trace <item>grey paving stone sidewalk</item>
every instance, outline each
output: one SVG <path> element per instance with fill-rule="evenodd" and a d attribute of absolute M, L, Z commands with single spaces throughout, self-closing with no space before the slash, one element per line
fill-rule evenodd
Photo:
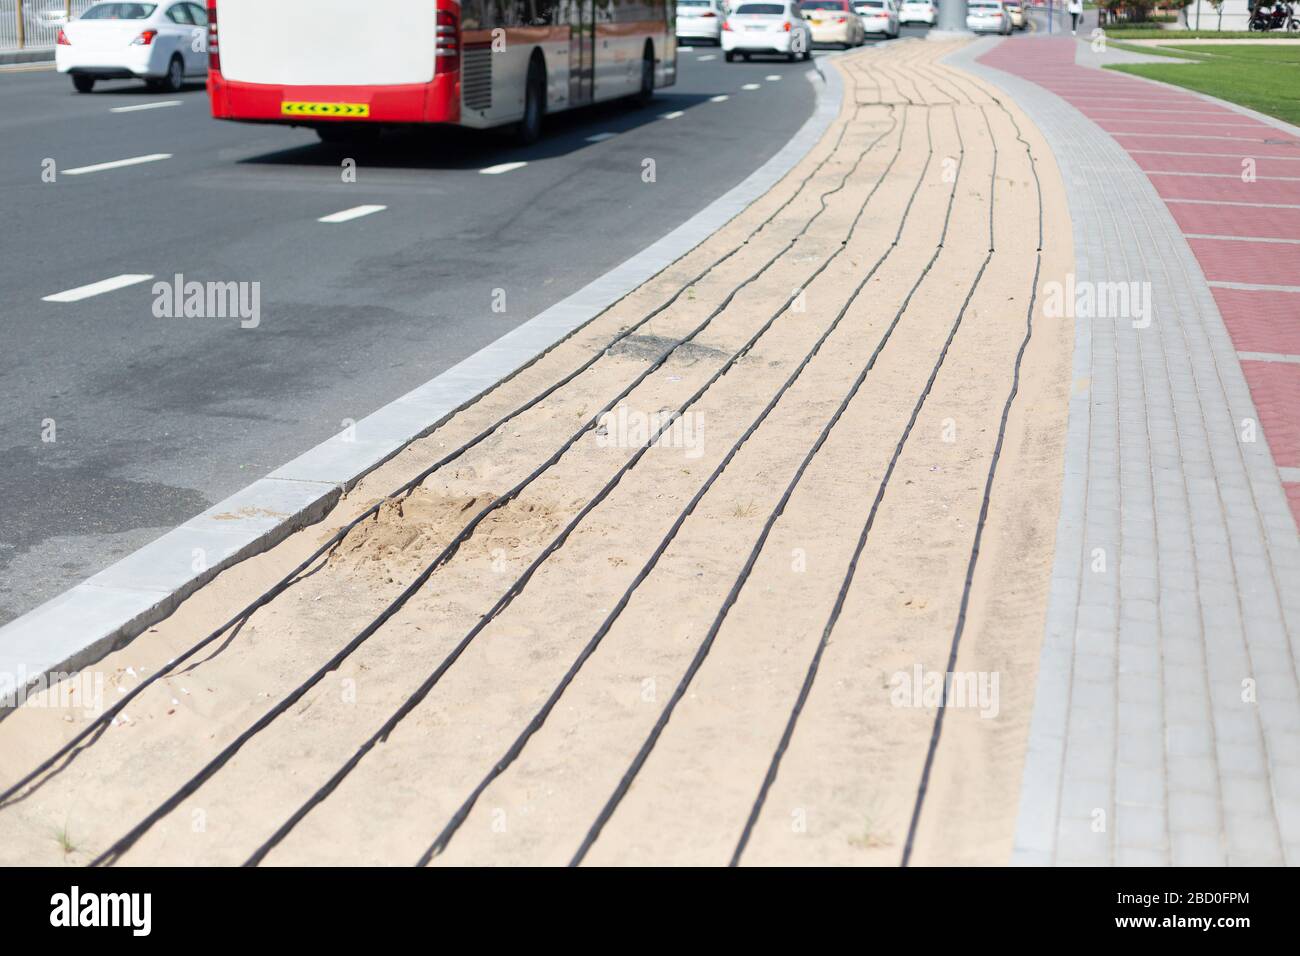
<path fill-rule="evenodd" d="M 1001 88 L 1036 122 L 1054 153 L 1069 194 L 1078 283 L 1149 282 L 1153 320 L 1143 329 L 1128 318 L 1078 319 L 1065 475 L 1049 610 L 1013 861 L 1022 864 L 1300 864 L 1300 648 L 1300 541 L 1265 440 L 1243 441 L 1243 423 L 1258 420 L 1238 359 L 1200 268 L 1150 181 L 1114 140 L 1062 100 L 1031 82 L 975 62 L 998 41 L 982 40 L 962 48 L 948 62 Z"/>

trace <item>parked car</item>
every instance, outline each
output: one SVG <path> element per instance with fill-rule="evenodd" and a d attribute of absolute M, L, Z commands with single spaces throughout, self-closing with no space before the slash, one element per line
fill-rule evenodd
<path fill-rule="evenodd" d="M 1024 30 L 1028 22 L 1028 18 L 1021 0 L 1003 0 L 1003 4 L 1009 16 L 1012 28 L 1016 30 Z"/>
<path fill-rule="evenodd" d="M 967 9 L 967 28 L 976 33 L 995 33 L 1006 35 L 1011 34 L 1011 20 L 1001 0 L 968 0 Z"/>
<path fill-rule="evenodd" d="M 32 46 L 52 41 L 58 28 L 67 22 L 67 8 L 65 3 L 58 0 L 26 0 L 23 7 L 24 29 L 25 43 Z"/>
<path fill-rule="evenodd" d="M 891 38 L 899 37 L 900 25 L 898 10 L 893 0 L 853 0 L 853 9 L 860 19 L 865 34 L 885 36 Z"/>
<path fill-rule="evenodd" d="M 768 0 L 768 2 L 742 2 L 734 6 L 723 22 L 721 37 L 726 61 L 731 62 L 738 56 L 745 60 L 758 53 L 783 55 L 791 61 L 811 59 L 812 35 L 808 24 L 803 18 L 799 3 L 788 0 Z"/>
<path fill-rule="evenodd" d="M 808 20 L 814 43 L 838 45 L 845 49 L 861 45 L 865 40 L 865 33 L 860 20 L 853 11 L 850 0 L 802 0 L 801 6 L 804 16 Z"/>
<path fill-rule="evenodd" d="M 69 74 L 78 93 L 90 93 L 98 79 L 144 79 L 151 88 L 175 91 L 181 89 L 187 77 L 206 78 L 208 59 L 206 48 L 207 16 L 205 7 L 195 0 L 175 2 L 100 2 L 89 7 L 78 17 L 66 23 L 58 32 L 55 53 L 57 72 Z"/>
<path fill-rule="evenodd" d="M 721 44 L 721 24 L 726 13 L 722 0 L 677 0 L 676 35 L 679 39 L 692 42 L 704 41 L 715 44 Z"/>
<path fill-rule="evenodd" d="M 932 0 L 903 0 L 899 10 L 899 23 L 923 23 L 933 27 L 937 22 L 937 4 Z"/>

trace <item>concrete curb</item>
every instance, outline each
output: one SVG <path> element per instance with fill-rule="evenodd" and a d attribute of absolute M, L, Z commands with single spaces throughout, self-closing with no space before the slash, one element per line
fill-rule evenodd
<path fill-rule="evenodd" d="M 844 89 L 837 71 L 817 68 L 806 75 L 816 88 L 817 102 L 811 117 L 779 152 L 746 179 L 649 247 L 440 375 L 357 422 L 353 430 L 336 435 L 77 586 L 0 628 L 0 717 L 19 688 L 28 688 L 46 674 L 70 672 L 89 666 L 172 613 L 179 604 L 222 571 L 272 547 L 292 533 L 323 518 L 344 492 L 415 440 L 425 436 L 502 380 L 507 379 L 701 243 L 768 191 L 811 151 L 840 111 Z"/>
<path fill-rule="evenodd" d="M 0 52 L 0 66 L 22 64 L 43 64 L 54 65 L 54 53 L 52 49 L 29 50 Z"/>
<path fill-rule="evenodd" d="M 936 26 L 931 28 L 925 35 L 924 39 L 928 41 L 941 42 L 972 39 L 976 36 L 972 30 L 949 30 L 941 29 Z"/>

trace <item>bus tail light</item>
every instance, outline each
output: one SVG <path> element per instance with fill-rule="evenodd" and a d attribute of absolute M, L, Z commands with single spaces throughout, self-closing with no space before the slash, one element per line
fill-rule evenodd
<path fill-rule="evenodd" d="M 459 16 L 456 8 L 449 6 L 437 8 L 436 16 L 435 74 L 458 72 L 460 65 L 460 41 Z"/>
<path fill-rule="evenodd" d="M 209 70 L 220 73 L 221 64 L 218 39 L 217 0 L 207 0 Z"/>

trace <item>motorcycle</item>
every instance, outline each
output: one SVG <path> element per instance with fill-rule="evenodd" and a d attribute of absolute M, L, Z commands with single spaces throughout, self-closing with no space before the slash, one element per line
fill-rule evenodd
<path fill-rule="evenodd" d="M 1284 30 L 1288 32 L 1300 32 L 1300 22 L 1294 16 L 1293 6 L 1289 3 L 1275 3 L 1267 11 L 1262 3 L 1256 7 L 1252 13 L 1248 29 L 1252 32 L 1267 32 L 1275 30 Z"/>

